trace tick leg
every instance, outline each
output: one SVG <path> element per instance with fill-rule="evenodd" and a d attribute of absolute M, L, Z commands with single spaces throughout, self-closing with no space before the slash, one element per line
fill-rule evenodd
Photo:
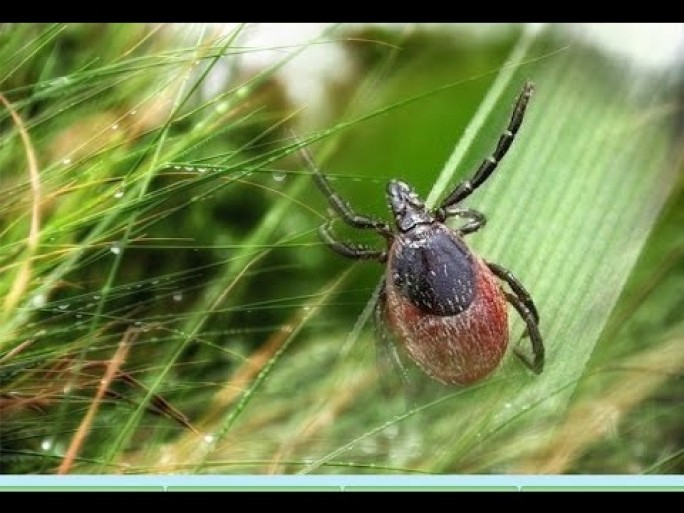
<path fill-rule="evenodd" d="M 335 192 L 326 176 L 320 170 L 316 165 L 310 153 L 303 146 L 300 151 L 305 164 L 311 169 L 313 177 L 318 187 L 326 197 L 333 210 L 349 225 L 356 228 L 374 230 L 381 235 L 387 238 L 392 238 L 392 232 L 389 226 L 383 221 L 368 216 L 357 214 L 348 203 L 339 194 Z"/>
<path fill-rule="evenodd" d="M 393 368 L 398 371 L 406 392 L 409 392 L 415 389 L 409 376 L 408 370 L 402 361 L 397 349 L 397 346 L 388 328 L 385 323 L 384 314 L 386 306 L 386 293 L 384 282 L 379 293 L 374 312 L 375 316 L 376 346 L 377 357 L 381 376 L 381 387 L 386 395 L 391 395 L 392 387 L 390 382 L 391 372 Z"/>
<path fill-rule="evenodd" d="M 531 313 L 536 324 L 539 324 L 539 317 L 537 309 L 529 293 L 518 279 L 507 269 L 502 266 L 495 263 L 486 262 L 487 265 L 492 272 L 499 278 L 506 282 L 510 287 L 518 298 Z"/>
<path fill-rule="evenodd" d="M 341 255 L 351 259 L 360 260 L 377 260 L 381 262 L 385 262 L 387 258 L 387 252 L 373 249 L 369 247 L 340 241 L 334 238 L 330 226 L 332 221 L 329 221 L 320 226 L 319 231 L 320 236 L 324 243 L 331 249 Z"/>
<path fill-rule="evenodd" d="M 509 149 L 522 123 L 526 109 L 534 88 L 532 82 L 527 82 L 519 96 L 516 103 L 510 120 L 507 128 L 500 137 L 493 154 L 485 159 L 470 180 L 466 180 L 458 184 L 455 189 L 451 192 L 441 204 L 440 208 L 445 209 L 462 201 L 487 180 L 492 174 Z"/>
<path fill-rule="evenodd" d="M 475 232 L 486 225 L 486 216 L 477 210 L 452 206 L 452 207 L 446 209 L 441 213 L 437 212 L 444 219 L 454 216 L 470 220 L 470 221 L 457 229 L 460 235 L 466 235 Z"/>
<path fill-rule="evenodd" d="M 506 282 L 515 294 L 505 293 L 506 298 L 514 307 L 525 322 L 527 327 L 525 335 L 530 337 L 534 358 L 532 362 L 528 356 L 521 352 L 516 347 L 514 350 L 517 356 L 531 369 L 538 374 L 542 372 L 544 364 L 544 354 L 545 352 L 541 335 L 539 331 L 539 315 L 536 307 L 529 293 L 522 284 L 509 270 L 495 263 L 485 262 L 490 270 L 499 278 Z"/>
<path fill-rule="evenodd" d="M 505 295 L 507 301 L 511 303 L 525 322 L 527 326 L 527 334 L 529 334 L 530 339 L 534 356 L 533 360 L 526 354 L 521 351 L 517 348 L 513 348 L 515 353 L 523 362 L 527 366 L 538 375 L 543 371 L 545 350 L 543 345 L 543 341 L 537 324 L 532 313 L 517 295 L 506 292 Z"/>

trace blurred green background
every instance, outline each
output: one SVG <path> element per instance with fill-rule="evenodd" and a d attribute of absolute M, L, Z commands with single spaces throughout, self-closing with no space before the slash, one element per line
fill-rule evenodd
<path fill-rule="evenodd" d="M 113 25 L 0 25 L 0 90 L 5 100 L 0 116 L 0 234 L 2 325 L 0 329 L 0 473 L 42 473 L 502 473 L 679 473 L 683 470 L 684 254 L 681 130 L 682 108 L 681 59 L 652 64 L 598 46 L 577 27 L 516 25 L 357 25 L 288 27 L 298 40 L 281 39 L 288 26 Z M 479 254 L 512 270 L 531 292 L 540 312 L 548 359 L 544 374 L 535 377 L 512 356 L 487 380 L 467 388 L 440 387 L 411 369 L 421 384 L 417 403 L 408 403 L 404 389 L 381 390 L 370 311 L 383 268 L 375 262 L 354 264 L 329 251 L 317 238 L 317 226 L 329 216 L 326 202 L 301 164 L 289 129 L 295 129 L 340 193 L 359 211 L 388 219 L 384 184 L 400 177 L 434 203 L 492 152 L 523 83 L 530 78 L 537 88 L 520 133 L 496 174 L 465 203 L 487 214 L 488 226 L 467 240 Z M 343 238 L 381 247 L 377 236 L 348 229 L 338 220 L 334 230 Z M 643 28 L 626 26 L 621 33 L 594 26 L 590 33 L 637 40 Z M 524 328 L 511 309 L 512 344 Z"/>

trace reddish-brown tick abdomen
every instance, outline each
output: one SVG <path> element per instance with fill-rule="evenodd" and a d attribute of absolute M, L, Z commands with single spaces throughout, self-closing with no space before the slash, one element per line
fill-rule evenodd
<path fill-rule="evenodd" d="M 455 232 L 445 227 L 437 235 L 448 239 L 441 239 L 440 246 L 452 244 L 461 252 L 455 255 L 463 260 L 458 265 L 469 265 L 468 304 L 463 303 L 463 310 L 452 315 L 441 315 L 428 312 L 409 297 L 407 290 L 398 286 L 396 276 L 397 262 L 402 260 L 404 247 L 399 241 L 395 241 L 389 251 L 386 281 L 386 300 L 383 314 L 387 326 L 412 359 L 430 376 L 445 384 L 470 384 L 487 376 L 498 366 L 505 353 L 508 342 L 508 327 L 506 301 L 498 282 L 483 260 L 469 251 Z M 444 300 L 444 290 L 450 290 L 442 282 L 450 277 L 445 266 L 443 278 L 436 274 L 429 266 L 442 268 L 443 264 L 437 258 L 433 261 L 422 257 L 423 265 L 428 267 L 420 271 L 431 273 L 442 281 L 437 283 L 441 299 Z M 455 296 L 452 301 L 459 302 Z"/>

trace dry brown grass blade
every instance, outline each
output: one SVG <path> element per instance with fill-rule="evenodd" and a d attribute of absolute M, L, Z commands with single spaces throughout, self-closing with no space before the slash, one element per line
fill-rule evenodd
<path fill-rule="evenodd" d="M 12 349 L 0 357 L 0 364 L 10 361 L 14 357 L 16 356 L 24 350 L 35 341 L 32 339 L 28 339 Z"/>
<path fill-rule="evenodd" d="M 155 393 L 151 395 L 150 404 L 146 407 L 150 412 L 170 418 L 196 434 L 201 434 L 192 424 L 187 416 L 162 397 L 161 395 Z M 120 381 L 125 383 L 132 389 L 137 389 L 146 393 L 150 390 L 146 386 L 127 372 L 123 371 L 118 371 L 115 377 L 115 381 Z M 120 399 L 127 400 L 122 396 L 112 391 L 108 391 L 108 395 Z M 103 365 L 104 362 L 97 362 Z"/>
<path fill-rule="evenodd" d="M 0 94 L 0 100 L 9 112 L 17 128 L 23 143 L 28 163 L 28 170 L 31 189 L 32 201 L 31 222 L 26 244 L 27 252 L 13 282 L 12 286 L 4 301 L 4 316 L 6 320 L 22 298 L 30 282 L 32 257 L 36 254 L 39 242 L 40 224 L 41 186 L 37 158 L 27 130 L 22 119 L 13 108 L 4 95 Z"/>
<path fill-rule="evenodd" d="M 110 361 L 104 376 L 101 381 L 95 396 L 86 414 L 73 437 L 71 442 L 59 467 L 57 473 L 60 474 L 67 474 L 71 469 L 73 462 L 85 440 L 98 408 L 107 392 L 119 369 L 125 360 L 131 341 L 135 339 L 139 333 L 137 330 L 129 329 L 124 334 L 113 357 Z"/>
<path fill-rule="evenodd" d="M 9 412 L 30 408 L 41 413 L 45 413 L 45 409 L 59 400 L 65 389 L 85 389 L 101 382 L 101 373 L 94 373 L 95 370 L 105 372 L 113 365 L 111 360 L 103 361 L 99 360 L 82 362 L 72 358 L 60 358 L 51 363 L 49 368 L 42 371 L 39 377 L 31 381 L 38 384 L 35 391 L 26 392 L 28 389 L 15 393 L 0 393 L 0 411 Z M 149 413 L 166 417 L 176 422 L 196 434 L 200 434 L 186 415 L 158 394 L 153 394 L 146 408 Z M 147 394 L 148 388 L 127 371 L 117 370 L 111 383 L 122 383 L 127 386 L 129 390 Z M 133 404 L 137 404 L 134 400 L 124 394 L 109 389 L 104 393 L 108 398 Z M 27 340 L 2 357 L 0 363 L 17 354 L 28 346 L 33 340 Z"/>

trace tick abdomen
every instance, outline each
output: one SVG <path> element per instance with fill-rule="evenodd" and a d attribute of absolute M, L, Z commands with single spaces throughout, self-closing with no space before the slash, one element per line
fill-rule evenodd
<path fill-rule="evenodd" d="M 506 302 L 496 279 L 484 262 L 468 250 L 455 232 L 442 225 L 433 225 L 416 240 L 409 241 L 395 240 L 389 252 L 387 283 L 387 298 L 384 314 L 388 325 L 395 336 L 404 346 L 409 356 L 429 375 L 445 384 L 468 384 L 483 378 L 497 367 L 506 351 L 508 340 L 508 330 Z"/>

